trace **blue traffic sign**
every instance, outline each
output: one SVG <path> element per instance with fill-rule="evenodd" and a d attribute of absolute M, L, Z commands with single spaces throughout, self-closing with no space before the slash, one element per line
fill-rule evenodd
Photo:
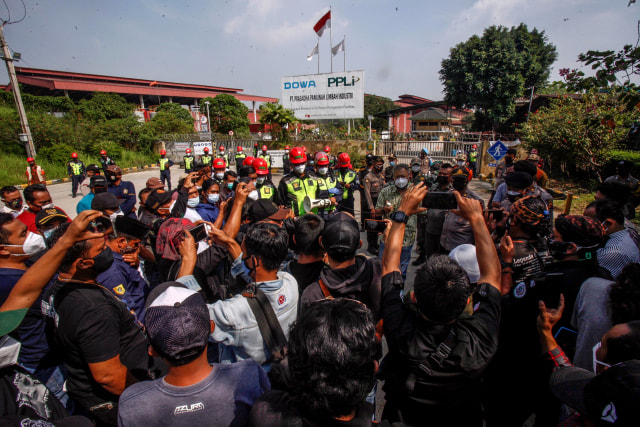
<path fill-rule="evenodd" d="M 492 157 L 497 161 L 501 160 L 506 154 L 507 148 L 500 140 L 497 140 L 487 151 L 490 156 Z"/>

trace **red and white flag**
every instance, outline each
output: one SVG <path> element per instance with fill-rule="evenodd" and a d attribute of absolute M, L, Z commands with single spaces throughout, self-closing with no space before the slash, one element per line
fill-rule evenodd
<path fill-rule="evenodd" d="M 325 30 L 331 28 L 331 11 L 328 11 L 315 25 L 313 30 L 317 33 L 318 37 L 322 36 Z"/>

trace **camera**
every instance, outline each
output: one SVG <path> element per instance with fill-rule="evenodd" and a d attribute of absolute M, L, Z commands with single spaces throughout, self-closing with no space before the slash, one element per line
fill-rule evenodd
<path fill-rule="evenodd" d="M 450 192 L 445 192 L 429 191 L 426 195 L 422 202 L 422 206 L 428 209 L 432 209 L 449 210 L 457 208 L 457 201 L 454 194 Z"/>
<path fill-rule="evenodd" d="M 365 230 L 368 231 L 382 233 L 385 231 L 386 227 L 386 223 L 385 221 L 377 220 L 371 220 L 367 219 L 366 221 L 365 219 Z"/>

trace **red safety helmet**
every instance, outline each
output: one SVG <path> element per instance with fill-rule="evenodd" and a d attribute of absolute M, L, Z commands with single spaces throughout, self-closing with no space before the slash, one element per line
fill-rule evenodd
<path fill-rule="evenodd" d="M 338 157 L 339 167 L 348 167 L 350 163 L 350 156 L 346 153 L 341 153 Z"/>
<path fill-rule="evenodd" d="M 219 151 L 224 151 L 225 149 L 225 147 L 221 145 L 220 147 L 219 145 Z"/>
<path fill-rule="evenodd" d="M 243 151 L 243 147 L 241 146 L 237 146 L 237 152 L 241 152 Z"/>
<path fill-rule="evenodd" d="M 290 146 L 288 145 L 287 145 L 283 148 L 286 150 L 290 150 Z"/>
<path fill-rule="evenodd" d="M 262 158 L 255 158 L 252 163 L 252 167 L 256 170 L 257 175 L 262 176 L 267 176 L 269 172 L 266 160 Z"/>
<path fill-rule="evenodd" d="M 209 148 L 208 147 L 204 147 L 203 151 L 205 152 L 203 153 L 208 153 L 209 152 Z"/>
<path fill-rule="evenodd" d="M 107 152 L 105 150 L 101 150 L 100 153 L 100 155 L 107 155 Z"/>
<path fill-rule="evenodd" d="M 315 161 L 318 166 L 328 166 L 329 164 L 329 159 L 325 152 L 318 152 L 315 157 Z"/>
<path fill-rule="evenodd" d="M 306 163 L 307 159 L 306 153 L 305 152 L 302 148 L 298 147 L 295 147 L 290 151 L 289 156 L 290 160 L 292 164 L 302 164 Z"/>
<path fill-rule="evenodd" d="M 478 145 L 474 144 L 473 143 L 472 148 L 476 149 L 474 148 L 477 148 L 477 146 Z"/>
<path fill-rule="evenodd" d="M 258 147 L 260 145 L 257 143 L 258 142 L 254 143 L 254 147 Z"/>
<path fill-rule="evenodd" d="M 269 148 L 265 145 L 262 146 L 262 151 L 267 151 L 268 149 Z"/>
<path fill-rule="evenodd" d="M 34 158 L 30 157 L 29 157 L 25 160 L 28 162 L 35 162 Z"/>
<path fill-rule="evenodd" d="M 213 167 L 214 169 L 218 169 L 223 168 L 221 169 L 226 169 L 226 163 L 223 158 L 218 158 L 213 161 Z"/>
<path fill-rule="evenodd" d="M 186 151 L 187 154 L 191 154 L 191 152 L 192 152 L 190 148 L 187 148 Z"/>
<path fill-rule="evenodd" d="M 71 154 L 71 158 L 76 159 L 78 158 L 78 154 L 74 152 Z"/>
<path fill-rule="evenodd" d="M 166 150 L 162 149 L 161 151 L 160 149 L 160 154 L 162 155 L 166 155 Z M 73 158 L 73 155 L 72 156 Z M 77 155 L 76 156 L 77 158 Z"/>
<path fill-rule="evenodd" d="M 256 159 L 252 156 L 247 156 L 243 161 L 242 165 L 245 166 L 252 166 L 252 162 Z"/>
<path fill-rule="evenodd" d="M 324 152 L 328 154 L 329 152 L 330 154 L 331 148 L 329 146 L 325 146 L 324 148 Z"/>

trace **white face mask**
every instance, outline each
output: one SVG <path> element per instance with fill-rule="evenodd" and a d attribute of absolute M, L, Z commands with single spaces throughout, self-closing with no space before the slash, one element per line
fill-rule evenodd
<path fill-rule="evenodd" d="M 42 250 L 46 249 L 46 246 L 44 238 L 42 235 L 35 233 L 29 231 L 23 245 L 15 245 L 5 244 L 1 246 L 10 247 L 21 247 L 23 251 L 23 254 L 10 254 L 14 256 L 34 255 Z"/>
<path fill-rule="evenodd" d="M 211 203 L 217 203 L 219 200 L 219 194 L 210 194 L 207 196 L 207 200 Z"/>
<path fill-rule="evenodd" d="M 260 185 L 264 184 L 264 183 L 266 179 L 265 177 L 259 177 L 256 179 L 256 183 Z"/>
<path fill-rule="evenodd" d="M 601 347 L 601 341 L 598 341 L 594 346 L 592 350 L 593 358 L 593 371 L 597 376 L 598 372 L 598 368 L 597 370 L 598 365 L 601 365 L 605 367 L 605 369 L 611 367 L 611 365 L 604 362 L 599 361 L 597 358 L 597 352 Z"/>
<path fill-rule="evenodd" d="M 124 214 L 119 208 L 119 210 L 115 212 L 109 216 L 111 221 L 115 221 L 118 216 L 124 216 Z"/>
<path fill-rule="evenodd" d="M 224 177 L 224 173 L 222 172 L 219 172 L 215 173 L 215 178 L 219 180 L 222 180 Z"/>
<path fill-rule="evenodd" d="M 249 193 L 248 198 L 252 200 L 258 200 L 259 196 L 259 194 L 257 190 L 254 190 Z"/>
<path fill-rule="evenodd" d="M 408 179 L 406 178 L 397 178 L 394 183 L 397 188 L 399 189 L 403 189 L 407 187 L 408 183 Z"/>
<path fill-rule="evenodd" d="M 457 164 L 459 167 L 463 167 L 465 164 L 465 162 L 463 161 L 458 161 Z"/>
<path fill-rule="evenodd" d="M 306 167 L 305 166 L 305 165 L 294 166 L 294 170 L 297 174 L 301 174 L 304 173 Z"/>
<path fill-rule="evenodd" d="M 51 203 L 41 206 L 41 208 L 42 210 L 51 209 L 55 207 L 53 203 Z"/>
<path fill-rule="evenodd" d="M 420 166 L 412 166 L 411 169 L 414 172 L 419 172 L 420 170 Z"/>
<path fill-rule="evenodd" d="M 328 172 L 328 167 L 323 167 L 318 169 L 319 174 L 324 175 L 326 175 Z"/>
<path fill-rule="evenodd" d="M 199 197 L 195 197 L 193 198 L 189 198 L 187 202 L 187 206 L 191 208 L 195 208 L 199 203 L 200 202 Z"/>

